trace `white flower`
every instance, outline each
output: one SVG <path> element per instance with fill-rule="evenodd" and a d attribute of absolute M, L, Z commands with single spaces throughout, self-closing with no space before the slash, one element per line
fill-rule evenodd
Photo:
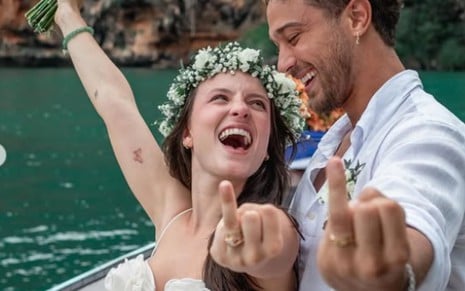
<path fill-rule="evenodd" d="M 351 167 L 352 163 L 351 160 L 343 160 L 346 167 L 345 171 L 346 185 L 348 200 L 352 200 L 358 176 L 363 169 L 365 165 L 364 163 L 357 162 L 355 166 Z M 329 189 L 327 181 L 322 187 L 318 193 L 317 196 L 318 201 L 323 204 L 327 204 L 329 199 Z"/>
<path fill-rule="evenodd" d="M 166 136 L 170 133 L 172 129 L 168 124 L 167 120 L 163 120 L 160 124 L 159 129 L 160 133 L 165 136 Z"/>
<path fill-rule="evenodd" d="M 194 279 L 186 278 L 182 279 L 172 279 L 167 282 L 164 289 L 166 291 L 210 291 L 205 285 L 203 281 Z"/>
<path fill-rule="evenodd" d="M 300 115 L 300 101 L 297 86 L 294 81 L 286 76 L 286 74 L 277 72 L 275 67 L 264 64 L 263 60 L 258 50 L 247 48 L 243 48 L 236 42 L 230 43 L 223 47 L 219 46 L 213 49 L 209 47 L 198 52 L 194 59 L 194 63 L 190 66 L 180 69 L 179 74 L 175 79 L 168 92 L 168 102 L 159 108 L 164 116 L 164 120 L 158 123 L 160 132 L 166 137 L 174 127 L 179 117 L 187 97 L 191 92 L 195 88 L 203 81 L 214 76 L 219 73 L 229 73 L 233 74 L 238 70 L 246 72 L 260 80 L 265 88 L 270 99 L 274 99 L 274 102 L 285 122 L 295 137 L 299 136 L 305 124 L 304 117 Z"/>
<path fill-rule="evenodd" d="M 150 268 L 144 260 L 143 255 L 140 255 L 135 258 L 130 260 L 125 259 L 125 262 L 119 264 L 116 268 L 112 268 L 107 275 L 104 282 L 106 290 L 115 291 L 153 291 L 155 287 L 153 276 Z"/>
<path fill-rule="evenodd" d="M 205 68 L 206 65 L 210 60 L 212 56 L 209 52 L 208 50 L 200 50 L 198 54 L 196 55 L 194 65 L 193 63 L 193 68 L 197 70 L 201 70 Z"/>
<path fill-rule="evenodd" d="M 355 188 L 355 182 L 353 181 L 349 181 L 346 186 L 348 195 L 349 195 L 349 199 L 352 198 L 353 193 Z"/>
<path fill-rule="evenodd" d="M 289 94 L 289 92 L 292 92 L 296 90 L 296 83 L 291 79 L 287 77 L 284 73 L 278 72 L 274 72 L 274 75 L 273 73 L 276 82 L 281 85 L 281 87 L 279 91 L 280 94 Z"/>
<path fill-rule="evenodd" d="M 240 68 L 243 72 L 247 72 L 248 71 L 250 67 L 250 63 L 255 63 L 257 60 L 259 56 L 259 51 L 254 49 L 247 48 L 241 51 L 240 51 L 237 57 L 240 62 L 241 63 Z"/>

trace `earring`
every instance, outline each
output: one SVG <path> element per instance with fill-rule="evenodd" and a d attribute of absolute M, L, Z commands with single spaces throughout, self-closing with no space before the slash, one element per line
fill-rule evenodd
<path fill-rule="evenodd" d="M 269 160 L 269 155 L 267 154 L 264 160 L 265 162 Z"/>
<path fill-rule="evenodd" d="M 188 150 L 192 147 L 187 143 L 189 142 L 183 141 L 183 147 L 187 150 Z"/>
<path fill-rule="evenodd" d="M 192 148 L 192 138 L 190 137 L 186 137 L 185 138 L 184 137 L 182 141 L 183 147 L 187 150 L 188 150 Z"/>
<path fill-rule="evenodd" d="M 357 45 L 361 44 L 360 43 L 360 34 L 361 33 L 357 32 L 355 38 L 356 36 L 355 43 Z"/>

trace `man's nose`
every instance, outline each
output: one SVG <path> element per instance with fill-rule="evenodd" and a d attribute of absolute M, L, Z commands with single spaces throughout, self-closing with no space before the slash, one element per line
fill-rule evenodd
<path fill-rule="evenodd" d="M 290 49 L 283 47 L 279 50 L 278 58 L 277 67 L 280 72 L 289 73 L 294 66 L 295 66 L 296 60 Z"/>

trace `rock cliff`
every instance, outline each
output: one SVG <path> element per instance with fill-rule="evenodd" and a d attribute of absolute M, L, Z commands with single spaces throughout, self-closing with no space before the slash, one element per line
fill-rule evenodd
<path fill-rule="evenodd" d="M 95 38 L 117 64 L 128 66 L 178 67 L 180 60 L 186 60 L 192 50 L 208 45 L 215 45 L 221 41 L 237 39 L 243 32 L 264 20 L 262 2 L 255 0 L 84 0 L 83 15 L 87 23 L 95 29 Z M 61 35 L 57 30 L 44 34 L 35 34 L 27 24 L 24 13 L 38 1 L 18 0 L 0 0 L 0 66 L 49 66 L 66 65 L 70 63 L 61 50 Z"/>

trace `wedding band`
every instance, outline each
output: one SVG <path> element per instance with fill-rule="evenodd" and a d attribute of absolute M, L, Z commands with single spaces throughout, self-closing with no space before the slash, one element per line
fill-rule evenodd
<path fill-rule="evenodd" d="M 334 235 L 335 234 L 330 234 L 328 239 L 338 247 L 340 248 L 344 248 L 353 245 L 355 245 L 355 241 L 353 236 L 351 235 L 339 238 Z"/>
<path fill-rule="evenodd" d="M 244 242 L 242 233 L 240 232 L 242 231 L 235 231 L 237 232 L 232 232 L 225 234 L 224 240 L 227 245 L 234 248 L 240 245 Z"/>

